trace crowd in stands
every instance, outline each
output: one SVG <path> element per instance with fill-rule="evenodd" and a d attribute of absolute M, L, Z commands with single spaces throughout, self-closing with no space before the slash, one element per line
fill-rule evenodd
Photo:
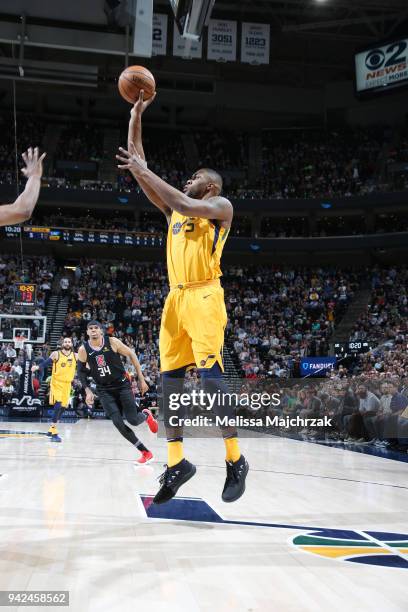
<path fill-rule="evenodd" d="M 19 257 L 12 255 L 0 255 L 0 310 L 2 314 L 12 313 L 16 311 L 16 307 L 14 302 L 15 296 L 15 284 L 20 282 L 35 283 L 37 286 L 37 293 L 36 306 L 34 314 L 42 315 L 44 311 L 50 294 L 52 290 L 52 283 L 56 267 L 55 261 L 49 257 L 23 257 L 23 263 Z"/>
<path fill-rule="evenodd" d="M 378 344 L 382 345 L 392 342 L 395 347 L 392 354 L 397 349 L 406 350 L 408 338 L 408 290 L 407 286 L 408 278 L 408 269 L 404 267 L 392 268 L 374 268 L 371 274 L 371 287 L 372 291 L 368 308 L 356 323 L 350 338 L 351 341 L 368 339 L 373 340 Z M 376 370 L 381 372 L 381 368 L 377 366 Z"/>
<path fill-rule="evenodd" d="M 309 223 L 306 217 L 293 216 L 284 218 L 280 217 L 263 217 L 261 221 L 260 230 L 260 236 L 267 238 L 281 238 L 302 237 L 306 237 L 310 235 L 309 227 Z"/>
<path fill-rule="evenodd" d="M 406 127 L 399 134 L 395 142 L 389 147 L 386 168 L 389 181 L 393 183 L 395 190 L 399 191 L 408 189 L 408 131 Z"/>
<path fill-rule="evenodd" d="M 408 448 L 408 379 L 395 376 L 373 377 L 366 375 L 348 377 L 341 368 L 326 380 L 300 382 L 284 380 L 277 384 L 270 380 L 258 382 L 256 387 L 247 382 L 243 384 L 240 390 L 241 395 L 257 391 L 267 392 L 271 397 L 274 393 L 280 396 L 280 405 L 245 407 L 238 406 L 238 414 L 244 417 L 263 417 L 265 424 L 267 415 L 270 419 L 278 418 L 277 424 L 264 426 L 261 430 L 286 436 L 292 434 L 308 438 L 349 445 L 368 445 L 406 452 Z M 319 424 L 312 419 L 322 420 Z M 326 417 L 327 424 L 323 423 Z"/>
<path fill-rule="evenodd" d="M 198 167 L 213 167 L 220 171 L 227 171 L 231 169 L 239 169 L 243 171 L 247 171 L 248 161 L 248 145 L 246 137 L 243 133 L 237 132 L 223 132 L 214 130 L 207 132 L 197 132 L 193 135 L 198 154 Z"/>
<path fill-rule="evenodd" d="M 374 129 L 339 130 L 329 130 L 325 132 L 312 130 L 304 131 L 284 132 L 266 131 L 263 137 L 263 166 L 262 175 L 259 180 L 259 187 L 264 197 L 277 199 L 290 198 L 336 197 L 366 194 L 379 189 L 380 157 L 385 139 L 391 135 L 387 131 Z"/>
<path fill-rule="evenodd" d="M 377 215 L 375 219 L 375 233 L 387 233 L 404 232 L 408 231 L 408 215 L 401 212 L 396 214 L 385 214 Z"/>
<path fill-rule="evenodd" d="M 96 124 L 80 123 L 72 122 L 64 127 L 61 133 L 55 156 L 56 160 L 86 161 L 84 162 L 93 161 L 98 162 L 111 153 L 103 150 L 103 129 Z"/>
<path fill-rule="evenodd" d="M 270 267 L 247 268 L 239 267 L 227 269 L 223 282 L 225 288 L 229 320 L 227 328 L 227 337 L 236 357 L 237 369 L 245 377 L 270 376 L 284 377 L 294 374 L 300 357 L 307 354 L 313 356 L 328 355 L 328 342 L 336 321 L 347 308 L 359 283 L 359 275 L 351 271 L 312 269 L 297 269 L 287 270 Z"/>
<path fill-rule="evenodd" d="M 15 152 L 15 139 L 14 120 L 11 114 L 3 113 L 0 119 L 0 127 L 2 136 L 0 146 L 0 183 L 14 184 L 16 179 L 15 174 L 16 161 Z M 41 118 L 28 115 L 21 115 L 18 120 L 17 127 L 17 156 L 18 167 L 21 168 L 21 153 L 27 150 L 29 146 L 37 146 L 41 148 L 43 140 L 46 124 Z"/>
<path fill-rule="evenodd" d="M 408 175 L 401 169 L 408 157 L 408 138 L 402 130 L 398 145 L 393 145 L 394 136 L 388 128 L 357 128 L 263 131 L 261 141 L 260 164 L 249 172 L 249 135 L 241 132 L 229 132 L 222 130 L 198 130 L 186 133 L 187 138 L 183 138 L 183 130 L 158 129 L 147 126 L 143 135 L 146 158 L 151 169 L 172 185 L 181 188 L 192 170 L 192 165 L 199 167 L 214 167 L 224 174 L 226 194 L 233 197 L 280 199 L 297 198 L 345 197 L 355 195 L 367 195 L 376 191 L 388 191 L 406 187 Z M 129 173 L 117 172 L 115 180 L 106 181 L 100 178 L 98 170 L 100 162 L 112 158 L 112 167 L 116 168 L 115 151 L 105 151 L 104 134 L 111 126 L 95 123 L 72 121 L 54 126 L 60 132 L 55 154 L 47 159 L 44 185 L 73 189 L 141 191 Z M 12 116 L 4 116 L 4 136 L 0 150 L 0 182 L 15 182 L 14 128 Z M 42 146 L 48 120 L 18 113 L 18 145 L 19 153 L 31 144 Z M 94 163 L 90 176 L 63 168 L 63 162 Z M 127 144 L 127 125 L 120 125 L 120 143 Z M 402 172 L 403 182 L 398 178 Z M 399 182 L 394 184 L 396 176 Z"/>
<path fill-rule="evenodd" d="M 17 357 L 17 352 L 12 343 L 2 343 L 0 347 L 0 406 L 4 405 L 10 402 L 17 394 L 20 382 L 20 376 L 22 372 L 22 358 Z"/>
<path fill-rule="evenodd" d="M 373 350 L 350 361 L 341 363 L 327 375 L 326 381 L 299 381 L 299 363 L 302 356 L 326 356 L 329 350 L 328 344 L 335 325 L 353 299 L 356 290 L 368 276 L 366 271 L 331 269 L 286 269 L 270 266 L 266 267 L 225 266 L 223 282 L 229 319 L 226 332 L 226 346 L 245 387 L 255 381 L 280 387 L 283 397 L 280 407 L 270 409 L 271 415 L 313 417 L 331 416 L 336 426 L 322 430 L 294 427 L 294 433 L 314 436 L 325 435 L 332 441 L 406 448 L 408 420 L 408 359 L 406 352 L 408 337 L 408 268 L 374 268 L 371 272 L 372 295 L 367 310 L 357 323 L 349 340 L 369 340 Z M 150 401 L 157 403 L 157 389 L 159 382 L 159 361 L 158 340 L 162 307 L 168 291 L 166 270 L 162 264 L 82 260 L 73 271 L 58 270 L 51 258 L 31 258 L 26 260 L 24 275 L 19 271 L 18 260 L 11 256 L 2 256 L 0 264 L 2 312 L 12 307 L 8 287 L 16 280 L 36 280 L 45 294 L 50 292 L 54 274 L 58 272 L 60 292 L 69 297 L 69 306 L 62 334 L 71 336 L 76 350 L 85 338 L 87 321 L 94 319 L 101 321 L 109 334 L 115 334 L 138 353 L 151 392 Z M 10 343 L 3 343 L 0 347 L 0 405 L 4 405 L 17 393 L 23 354 Z M 136 394 L 135 374 L 128 365 L 133 387 Z M 186 385 L 198 384 L 195 374 Z M 78 387 L 76 393 L 79 404 L 81 391 Z"/>

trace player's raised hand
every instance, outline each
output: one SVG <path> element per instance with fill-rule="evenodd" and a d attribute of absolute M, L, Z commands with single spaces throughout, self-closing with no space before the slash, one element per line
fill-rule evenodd
<path fill-rule="evenodd" d="M 25 167 L 21 169 L 26 178 L 35 177 L 41 178 L 43 171 L 43 165 L 42 163 L 47 153 L 43 153 L 39 158 L 39 152 L 38 147 L 33 148 L 31 146 L 26 152 L 22 154 L 23 159 L 25 163 Z"/>
<path fill-rule="evenodd" d="M 145 101 L 144 98 L 144 91 L 140 89 L 139 97 L 137 101 L 134 105 L 131 110 L 131 117 L 133 118 L 140 117 L 148 107 L 154 100 L 156 96 L 156 91 L 151 98 Z"/>
<path fill-rule="evenodd" d="M 117 167 L 120 169 L 127 169 L 136 174 L 140 171 L 147 168 L 147 162 L 140 156 L 135 147 L 133 143 L 130 142 L 129 151 L 119 146 L 120 155 L 116 155 L 116 159 L 123 163 Z"/>

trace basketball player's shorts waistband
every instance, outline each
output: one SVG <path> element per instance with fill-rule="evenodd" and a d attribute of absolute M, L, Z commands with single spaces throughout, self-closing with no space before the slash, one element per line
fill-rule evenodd
<path fill-rule="evenodd" d="M 208 286 L 221 286 L 220 279 L 218 278 L 216 279 L 212 279 L 201 281 L 194 281 L 183 283 L 178 284 L 174 284 L 170 286 L 170 290 L 198 288 Z"/>

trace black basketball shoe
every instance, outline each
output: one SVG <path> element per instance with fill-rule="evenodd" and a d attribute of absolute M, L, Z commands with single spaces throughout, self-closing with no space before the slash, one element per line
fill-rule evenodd
<path fill-rule="evenodd" d="M 191 463 L 185 459 L 183 459 L 177 464 L 169 468 L 166 466 L 165 472 L 161 475 L 159 480 L 161 487 L 153 500 L 153 503 L 160 504 L 167 502 L 175 496 L 179 488 L 195 475 L 196 471 L 196 467 Z"/>
<path fill-rule="evenodd" d="M 249 469 L 249 465 L 244 456 L 243 455 L 235 462 L 226 461 L 227 476 L 222 494 L 222 500 L 228 503 L 236 501 L 242 496 L 245 491 L 245 482 Z"/>

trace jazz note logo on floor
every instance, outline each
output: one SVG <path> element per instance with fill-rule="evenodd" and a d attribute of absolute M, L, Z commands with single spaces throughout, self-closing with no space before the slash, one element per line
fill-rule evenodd
<path fill-rule="evenodd" d="M 306 526 L 227 520 L 222 518 L 207 502 L 199 498 L 186 498 L 176 497 L 162 505 L 153 505 L 153 497 L 148 495 L 140 495 L 146 514 L 150 518 L 196 522 L 217 523 L 262 528 L 284 529 L 303 532 L 302 534 L 293 536 L 290 541 L 297 548 L 305 552 L 322 557 L 349 562 L 402 569 L 408 569 L 408 534 L 387 533 L 371 531 L 360 531 L 322 528 Z"/>

